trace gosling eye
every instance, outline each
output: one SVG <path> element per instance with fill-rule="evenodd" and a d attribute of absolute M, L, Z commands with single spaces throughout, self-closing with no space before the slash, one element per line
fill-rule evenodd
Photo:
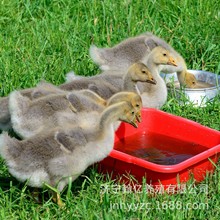
<path fill-rule="evenodd" d="M 165 53 L 163 53 L 163 56 L 167 56 L 167 54 Z"/>
<path fill-rule="evenodd" d="M 145 74 L 147 72 L 145 70 L 141 70 L 143 71 L 141 72 Z"/>
<path fill-rule="evenodd" d="M 134 113 L 136 112 L 132 111 L 132 115 L 136 114 Z"/>
<path fill-rule="evenodd" d="M 193 81 L 192 84 L 195 84 L 195 81 Z"/>
<path fill-rule="evenodd" d="M 137 104 L 136 103 L 136 107 L 139 107 L 141 105 Z"/>

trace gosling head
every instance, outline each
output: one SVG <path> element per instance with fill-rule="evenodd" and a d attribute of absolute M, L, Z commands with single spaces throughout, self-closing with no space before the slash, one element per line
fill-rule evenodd
<path fill-rule="evenodd" d="M 186 88 L 195 88 L 197 84 L 197 80 L 195 76 L 193 74 L 186 71 L 185 78 L 185 84 Z"/>
<path fill-rule="evenodd" d="M 192 73 L 188 72 L 187 71 L 186 69 L 184 70 L 179 74 L 177 74 L 178 80 L 181 86 L 183 86 L 187 88 L 196 88 L 196 87 L 198 83 L 196 78 Z"/>
<path fill-rule="evenodd" d="M 135 110 L 131 104 L 130 102 L 125 102 L 125 106 L 123 110 L 123 114 L 120 115 L 119 120 L 126 122 L 130 124 L 136 128 L 138 127 L 137 114 Z"/>
<path fill-rule="evenodd" d="M 152 51 L 149 56 L 152 56 L 153 62 L 158 65 L 163 64 L 163 65 L 167 65 L 178 66 L 175 59 L 172 57 L 170 52 L 164 48 L 160 46 L 156 47 L 152 50 Z"/>
<path fill-rule="evenodd" d="M 136 63 L 135 63 L 129 67 L 128 72 L 129 74 L 130 72 L 133 81 L 137 82 L 137 81 L 150 83 L 152 84 L 156 84 L 156 80 L 153 77 L 150 71 L 146 65 L 140 62 Z"/>
<path fill-rule="evenodd" d="M 107 106 L 123 101 L 130 102 L 134 109 L 136 114 L 136 118 L 138 122 L 141 122 L 141 110 L 143 105 L 142 102 L 141 96 L 136 93 L 132 92 L 121 92 L 114 94 L 107 102 Z"/>

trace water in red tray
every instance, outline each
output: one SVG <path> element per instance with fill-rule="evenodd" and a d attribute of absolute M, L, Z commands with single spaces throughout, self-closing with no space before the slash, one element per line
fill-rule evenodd
<path fill-rule="evenodd" d="M 190 142 L 188 142 L 162 135 L 153 133 L 143 134 L 144 133 L 139 133 L 119 140 L 115 145 L 114 149 L 145 160 L 151 162 L 162 165 L 172 165 L 177 164 L 202 152 L 208 149 L 203 146 Z"/>

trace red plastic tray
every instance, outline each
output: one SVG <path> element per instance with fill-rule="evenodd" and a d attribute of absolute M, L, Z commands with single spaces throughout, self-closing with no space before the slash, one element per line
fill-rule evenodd
<path fill-rule="evenodd" d="M 124 175 L 130 174 L 135 177 L 139 184 L 142 184 L 143 178 L 144 176 L 146 179 L 146 183 L 154 186 L 162 184 L 163 186 L 174 185 L 187 182 L 193 175 L 195 182 L 201 182 L 206 177 L 207 173 L 212 173 L 215 169 L 215 164 L 218 161 L 220 149 L 220 132 L 216 130 L 203 126 L 196 122 L 155 109 L 146 108 L 142 110 L 142 121 L 137 129 L 123 122 L 115 134 L 115 146 L 109 156 L 99 163 L 99 171 L 103 173 L 110 173 L 113 179 L 118 178 L 125 183 L 129 180 Z M 141 149 L 146 149 L 146 151 L 153 146 L 158 146 L 162 149 L 178 152 L 179 151 L 194 155 L 174 165 L 162 165 L 152 162 L 146 160 L 127 153 L 126 154 L 127 147 L 132 153 L 132 148 L 135 150 Z M 128 140 L 132 140 L 130 144 Z"/>

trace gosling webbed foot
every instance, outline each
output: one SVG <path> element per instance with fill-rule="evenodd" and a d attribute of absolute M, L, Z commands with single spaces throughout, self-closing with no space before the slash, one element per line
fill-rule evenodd
<path fill-rule="evenodd" d="M 62 201 L 59 193 L 58 192 L 54 192 L 54 190 L 52 193 L 53 197 L 52 195 L 52 200 L 60 207 L 64 207 L 65 205 Z"/>

